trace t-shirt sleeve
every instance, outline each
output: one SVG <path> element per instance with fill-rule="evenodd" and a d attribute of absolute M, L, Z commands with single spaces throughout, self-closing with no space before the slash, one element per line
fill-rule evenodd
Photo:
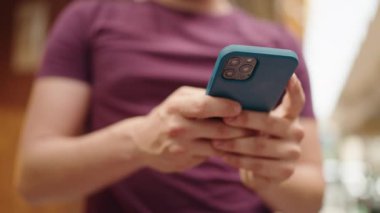
<path fill-rule="evenodd" d="M 303 55 L 302 49 L 299 41 L 297 41 L 291 33 L 283 27 L 279 27 L 280 33 L 277 35 L 280 35 L 279 43 L 279 47 L 289 49 L 294 51 L 297 53 L 299 60 L 299 65 L 296 70 L 295 72 L 301 83 L 304 90 L 305 96 L 305 105 L 301 113 L 301 116 L 304 117 L 314 118 L 315 116 L 313 108 L 313 103 L 311 93 L 311 89 L 309 76 L 306 64 Z"/>
<path fill-rule="evenodd" d="M 49 36 L 46 47 L 40 70 L 37 74 L 37 77 L 56 76 L 72 78 L 88 83 L 91 81 L 90 64 L 90 58 L 89 35 L 91 24 L 91 15 L 94 11 L 94 5 L 88 2 L 92 1 L 75 1 L 68 6 L 59 16 Z"/>

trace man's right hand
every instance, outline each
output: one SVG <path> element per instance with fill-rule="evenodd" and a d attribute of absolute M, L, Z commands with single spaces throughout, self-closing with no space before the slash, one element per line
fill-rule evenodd
<path fill-rule="evenodd" d="M 155 108 L 147 115 L 137 119 L 132 128 L 127 129 L 132 132 L 126 133 L 137 148 L 139 157 L 145 165 L 162 172 L 171 172 L 182 171 L 193 167 L 201 163 L 211 157 L 220 154 L 211 146 L 211 140 L 220 139 L 229 139 L 242 137 L 249 134 L 246 130 L 228 126 L 219 118 L 233 117 L 239 115 L 242 110 L 239 103 L 227 99 L 211 97 L 207 95 L 204 89 L 189 87 L 181 87 L 174 92 L 162 103 Z M 119 132 L 124 130 L 119 128 Z"/>

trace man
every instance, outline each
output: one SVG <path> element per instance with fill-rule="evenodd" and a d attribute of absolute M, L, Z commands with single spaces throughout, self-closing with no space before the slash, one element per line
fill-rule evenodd
<path fill-rule="evenodd" d="M 219 50 L 230 43 L 286 48 L 301 52 L 292 37 L 281 27 L 250 17 L 232 6 L 228 0 L 199 0 L 113 1 L 76 1 L 68 7 L 57 22 L 50 36 L 42 68 L 34 87 L 23 134 L 18 180 L 18 187 L 25 198 L 33 202 L 43 202 L 87 197 L 87 212 L 266 212 L 270 209 L 286 212 L 317 212 L 320 207 L 324 186 L 321 170 L 321 158 L 316 126 L 312 111 L 308 81 L 305 65 L 303 60 L 296 72 L 301 82 L 294 76 L 289 83 L 285 96 L 278 108 L 269 114 L 242 110 L 239 104 L 230 100 L 206 96 L 204 89 Z M 264 134 L 251 134 L 258 131 Z"/>

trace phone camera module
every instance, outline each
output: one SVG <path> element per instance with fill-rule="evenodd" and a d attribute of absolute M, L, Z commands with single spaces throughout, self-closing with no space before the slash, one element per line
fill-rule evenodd
<path fill-rule="evenodd" d="M 224 68 L 223 67 L 222 75 L 224 79 L 231 80 L 236 80 L 240 81 L 249 79 L 252 76 L 256 66 L 257 66 L 258 60 L 257 58 L 253 57 L 247 57 L 243 56 L 239 57 L 240 56 L 236 56 L 229 58 Z"/>

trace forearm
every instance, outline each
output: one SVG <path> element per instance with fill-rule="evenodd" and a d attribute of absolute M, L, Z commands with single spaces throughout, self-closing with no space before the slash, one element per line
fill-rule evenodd
<path fill-rule="evenodd" d="M 255 192 L 274 210 L 279 210 L 280 212 L 287 213 L 297 212 L 300 213 L 307 213 L 318 212 L 320 209 L 322 201 L 324 189 L 324 183 L 322 175 L 319 168 L 317 166 L 305 165 L 299 165 L 294 174 L 290 178 L 290 179 L 280 185 L 274 187 L 270 189 Z"/>
<path fill-rule="evenodd" d="M 19 164 L 18 187 L 22 194 L 29 200 L 33 202 L 42 202 L 54 200 L 70 199 L 83 197 L 112 183 L 130 174 L 143 166 L 134 146 L 126 134 L 122 136 L 114 132 L 115 126 L 111 126 L 102 130 L 86 135 L 79 137 L 66 138 L 62 137 L 49 137 L 25 147 L 22 151 Z M 133 121 L 129 121 L 129 125 L 133 125 Z"/>

